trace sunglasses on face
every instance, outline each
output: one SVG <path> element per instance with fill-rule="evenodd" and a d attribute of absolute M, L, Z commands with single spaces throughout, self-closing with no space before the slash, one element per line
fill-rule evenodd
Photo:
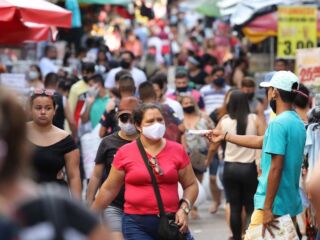
<path fill-rule="evenodd" d="M 33 95 L 43 95 L 50 96 L 54 96 L 55 92 L 55 90 L 51 89 L 34 89 L 33 91 Z"/>
<path fill-rule="evenodd" d="M 130 120 L 132 119 L 132 115 L 128 113 L 123 113 L 125 114 L 122 114 L 118 117 L 122 123 L 126 123 Z"/>
<path fill-rule="evenodd" d="M 163 175 L 163 171 L 158 164 L 157 159 L 155 157 L 151 157 L 149 160 L 149 162 L 155 173 L 161 176 Z"/>

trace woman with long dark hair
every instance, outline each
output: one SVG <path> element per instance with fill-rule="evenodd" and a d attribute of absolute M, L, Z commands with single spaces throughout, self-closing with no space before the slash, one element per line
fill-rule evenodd
<path fill-rule="evenodd" d="M 238 240 L 242 239 L 242 230 L 243 228 L 241 218 L 242 207 L 245 207 L 247 220 L 249 219 L 254 209 L 253 199 L 257 186 L 257 167 L 255 162 L 256 158 L 256 151 L 251 149 L 246 148 L 227 142 L 225 152 L 223 180 L 226 194 L 230 203 L 231 211 L 230 223 L 234 240 Z M 227 104 L 227 114 L 220 121 L 217 128 L 227 133 L 243 135 L 263 135 L 263 129 L 255 114 L 251 114 L 250 111 L 247 96 L 238 90 L 236 90 L 231 92 L 229 100 Z"/>

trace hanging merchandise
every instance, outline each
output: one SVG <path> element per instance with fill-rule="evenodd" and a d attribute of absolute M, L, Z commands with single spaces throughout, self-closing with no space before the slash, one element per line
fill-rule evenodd
<path fill-rule="evenodd" d="M 313 123 L 309 124 L 307 130 L 307 134 L 305 148 L 304 154 L 308 156 L 308 170 L 307 181 L 310 179 L 312 171 L 319 160 L 320 154 L 320 108 L 316 106 L 316 108 L 311 111 L 311 112 Z"/>

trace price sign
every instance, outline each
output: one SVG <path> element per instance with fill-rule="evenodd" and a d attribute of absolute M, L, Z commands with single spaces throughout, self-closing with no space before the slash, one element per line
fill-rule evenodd
<path fill-rule="evenodd" d="M 317 8 L 314 6 L 278 6 L 278 43 L 277 56 L 280 58 L 295 58 L 296 54 L 296 49 L 313 48 L 317 46 Z"/>
<path fill-rule="evenodd" d="M 297 50 L 296 61 L 296 66 L 297 74 L 299 78 L 301 83 L 308 85 L 312 85 L 317 84 L 317 86 L 320 82 L 320 48 L 315 48 L 311 49 L 299 49 Z"/>

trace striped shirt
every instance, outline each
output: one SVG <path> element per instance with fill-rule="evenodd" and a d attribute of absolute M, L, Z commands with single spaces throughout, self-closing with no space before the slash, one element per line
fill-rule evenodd
<path fill-rule="evenodd" d="M 200 92 L 204 100 L 205 106 L 205 110 L 208 115 L 210 115 L 211 112 L 220 107 L 223 105 L 225 95 L 230 88 L 229 86 L 225 85 L 226 86 L 222 89 L 216 90 L 211 84 L 205 86 L 200 89 Z"/>

